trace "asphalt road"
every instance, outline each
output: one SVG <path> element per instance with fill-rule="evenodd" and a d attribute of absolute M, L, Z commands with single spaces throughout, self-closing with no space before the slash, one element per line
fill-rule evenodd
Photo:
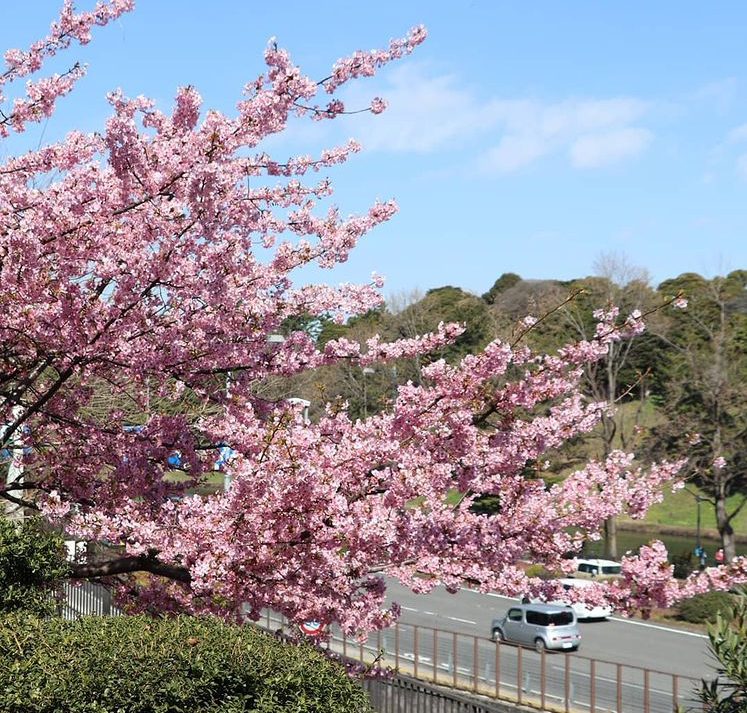
<path fill-rule="evenodd" d="M 614 616 L 607 621 L 581 622 L 582 643 L 579 653 L 590 658 L 699 679 L 713 675 L 712 662 L 707 646 L 707 636 Z M 416 595 L 395 582 L 389 582 L 389 598 L 402 606 L 401 622 L 489 638 L 492 619 L 503 615 L 514 599 L 464 590 L 452 596 L 441 587 L 426 595 Z"/>

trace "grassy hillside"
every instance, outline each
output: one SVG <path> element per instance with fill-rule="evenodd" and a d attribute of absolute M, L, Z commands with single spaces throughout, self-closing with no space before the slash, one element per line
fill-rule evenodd
<path fill-rule="evenodd" d="M 652 506 L 642 522 L 650 525 L 654 529 L 659 526 L 666 526 L 680 528 L 688 528 L 695 532 L 697 525 L 697 496 L 701 496 L 700 511 L 700 522 L 701 532 L 709 530 L 716 532 L 714 505 L 705 499 L 705 494 L 693 486 L 688 485 L 686 489 L 680 489 L 673 493 L 669 490 L 665 491 L 663 503 Z M 643 431 L 654 426 L 661 415 L 650 401 L 638 414 L 639 404 L 631 403 L 621 405 L 624 428 L 629 432 L 633 425 L 637 415 L 639 425 Z M 733 519 L 732 526 L 736 534 L 747 538 L 747 506 Z M 593 457 L 598 444 L 591 438 L 579 447 L 587 457 Z M 741 496 L 733 496 L 727 500 L 727 509 L 729 513 L 737 508 L 741 500 Z M 631 522 L 629 518 L 620 517 L 619 523 Z M 622 447 L 618 442 L 615 447 Z M 641 521 L 637 521 L 639 528 Z"/>
<path fill-rule="evenodd" d="M 680 490 L 674 493 L 667 492 L 662 503 L 652 506 L 643 521 L 655 525 L 668 525 L 680 527 L 688 527 L 695 530 L 697 521 L 697 506 L 696 495 L 704 495 L 690 485 L 686 490 Z M 709 529 L 716 529 L 714 507 L 712 503 L 703 500 L 700 505 L 701 528 L 704 530 Z M 734 520 L 732 525 L 735 533 L 747 534 L 747 505 Z M 726 501 L 729 512 L 737 507 L 740 500 L 740 496 L 733 496 Z"/>

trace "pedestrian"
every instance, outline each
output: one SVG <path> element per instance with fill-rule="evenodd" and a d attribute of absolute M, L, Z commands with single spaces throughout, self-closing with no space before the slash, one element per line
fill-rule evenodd
<path fill-rule="evenodd" d="M 723 547 L 719 547 L 716 552 L 714 556 L 715 562 L 718 564 L 723 564 L 724 562 L 724 552 Z"/>
<path fill-rule="evenodd" d="M 697 546 L 694 550 L 694 555 L 698 558 L 699 562 L 699 566 L 701 570 L 705 569 L 706 564 L 707 554 L 702 546 Z"/>

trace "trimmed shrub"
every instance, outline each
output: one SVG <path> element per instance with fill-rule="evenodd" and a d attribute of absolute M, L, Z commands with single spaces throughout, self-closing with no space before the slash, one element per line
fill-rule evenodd
<path fill-rule="evenodd" d="M 527 566 L 524 571 L 527 577 L 531 578 L 536 577 L 542 579 L 549 579 L 553 577 L 553 573 L 548 571 L 543 565 L 539 564 L 532 564 Z"/>
<path fill-rule="evenodd" d="M 680 602 L 676 605 L 677 619 L 698 624 L 715 622 L 719 614 L 728 614 L 733 606 L 733 598 L 729 593 L 721 591 L 711 591 L 696 595 L 689 599 Z"/>
<path fill-rule="evenodd" d="M 102 618 L 93 617 L 72 621 L 57 619 L 45 620 L 18 615 L 0 619 L 0 710 L 18 713 L 255 713 L 367 713 L 372 710 L 366 693 L 340 666 L 306 644 L 290 644 L 263 633 L 252 627 L 231 625 L 212 618 L 177 617 L 157 620 L 143 616 Z"/>

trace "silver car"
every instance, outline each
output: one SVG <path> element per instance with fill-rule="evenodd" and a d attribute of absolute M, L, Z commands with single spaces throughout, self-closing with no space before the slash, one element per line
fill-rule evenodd
<path fill-rule="evenodd" d="M 576 614 L 570 606 L 530 603 L 513 605 L 502 619 L 493 619 L 491 630 L 491 639 L 496 642 L 507 642 L 534 647 L 539 653 L 545 649 L 556 650 L 575 651 L 580 647 L 581 635 L 578 627 Z"/>

